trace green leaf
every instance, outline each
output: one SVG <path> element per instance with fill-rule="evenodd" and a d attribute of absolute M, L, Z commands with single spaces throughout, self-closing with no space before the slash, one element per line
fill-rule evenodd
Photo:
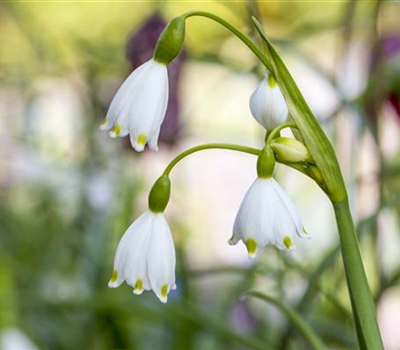
<path fill-rule="evenodd" d="M 273 297 L 257 291 L 249 291 L 244 294 L 244 296 L 252 296 L 257 298 L 268 302 L 273 304 L 279 308 L 283 313 L 285 313 L 290 320 L 308 343 L 312 349 L 318 350 L 322 350 L 327 348 L 321 339 L 318 334 L 316 334 L 310 326 L 296 310 L 288 305 Z"/>

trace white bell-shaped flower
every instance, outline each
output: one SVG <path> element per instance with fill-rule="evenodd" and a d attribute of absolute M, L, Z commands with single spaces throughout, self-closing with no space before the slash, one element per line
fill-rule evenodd
<path fill-rule="evenodd" d="M 161 125 L 164 119 L 167 107 L 168 99 L 168 75 L 166 65 L 151 59 L 132 72 L 120 87 L 111 103 L 106 117 L 103 123 L 100 127 L 100 130 L 110 130 L 110 137 L 122 137 L 130 134 L 130 140 L 133 148 L 138 152 L 143 151 L 147 141 L 150 149 L 157 151 L 158 147 L 157 143 Z"/>
<path fill-rule="evenodd" d="M 270 243 L 275 245 L 278 249 L 285 250 L 290 250 L 294 248 L 294 238 L 295 234 L 304 237 L 308 236 L 302 225 L 300 218 L 292 202 L 288 196 L 276 181 L 272 178 L 259 178 L 255 180 L 245 196 L 242 202 L 235 220 L 233 228 L 233 235 L 229 241 L 232 246 L 241 240 L 245 243 L 250 258 L 255 257 L 258 247 L 263 247 Z"/>
<path fill-rule="evenodd" d="M 119 243 L 116 252 L 114 262 L 114 269 L 110 280 L 108 286 L 114 288 L 125 282 L 134 288 L 133 293 L 140 294 L 145 290 L 153 290 L 159 299 L 165 304 L 169 291 L 176 288 L 175 281 L 175 250 L 170 229 L 166 220 L 162 213 L 154 213 L 149 210 L 144 213 L 135 221 L 131 224 L 124 234 Z"/>
<path fill-rule="evenodd" d="M 253 116 L 266 130 L 272 130 L 281 124 L 285 122 L 288 116 L 288 108 L 286 102 L 280 89 L 274 78 L 267 72 L 265 77 L 250 97 L 250 109 Z"/>

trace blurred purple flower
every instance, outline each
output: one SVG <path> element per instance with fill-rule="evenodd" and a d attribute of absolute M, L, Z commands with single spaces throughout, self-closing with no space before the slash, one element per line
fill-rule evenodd
<path fill-rule="evenodd" d="M 389 103 L 393 107 L 400 121 L 400 33 L 381 37 L 377 42 L 371 58 L 371 70 L 368 87 L 366 91 L 365 99 L 366 103 L 366 113 L 373 129 L 376 133 L 377 122 L 377 118 L 380 112 L 381 108 L 385 103 Z"/>
<path fill-rule="evenodd" d="M 159 36 L 167 23 L 163 19 L 159 13 L 155 13 L 143 23 L 141 27 L 132 34 L 128 40 L 126 56 L 132 66 L 133 70 L 151 58 Z M 169 100 L 165 118 L 160 130 L 159 141 L 169 145 L 174 145 L 177 141 L 181 130 L 180 113 L 180 108 L 178 98 L 178 85 L 182 67 L 185 57 L 185 52 L 183 52 L 178 56 L 168 65 L 169 85 Z"/>
<path fill-rule="evenodd" d="M 388 99 L 388 100 L 391 104 L 395 110 L 399 118 L 400 118 L 400 92 L 399 90 L 395 92 L 393 92 L 391 93 Z"/>
<path fill-rule="evenodd" d="M 229 320 L 230 325 L 237 331 L 244 334 L 252 334 L 258 329 L 258 324 L 257 320 L 245 302 L 237 302 L 233 304 L 233 305 L 230 311 L 230 315 Z"/>
<path fill-rule="evenodd" d="M 392 35 L 384 37 L 381 40 L 381 47 L 382 55 L 384 59 L 390 59 L 400 53 L 400 36 L 398 35 Z"/>
<path fill-rule="evenodd" d="M 400 118 L 400 58 L 400 35 L 393 35 L 382 38 L 382 51 L 383 57 L 387 62 L 390 67 L 390 77 L 391 75 L 389 91 L 387 99 L 391 104 L 396 112 L 399 118 Z"/>

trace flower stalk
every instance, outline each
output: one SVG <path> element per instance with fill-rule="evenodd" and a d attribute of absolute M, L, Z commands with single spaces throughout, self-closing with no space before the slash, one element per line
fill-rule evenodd
<path fill-rule="evenodd" d="M 333 206 L 335 212 L 341 244 L 341 248 L 348 286 L 359 343 L 361 349 L 375 350 L 384 349 L 376 317 L 375 307 L 368 283 L 363 264 L 354 225 L 349 206 L 347 193 L 337 159 L 332 145 L 314 116 L 288 70 L 282 60 L 266 37 L 260 24 L 254 18 L 253 20 L 267 48 L 267 54 L 271 62 L 276 78 L 289 107 L 289 111 L 299 131 L 300 135 L 308 149 L 322 177 L 322 188 L 328 196 Z"/>
<path fill-rule="evenodd" d="M 368 349 L 375 350 L 384 349 L 378 325 L 373 301 L 363 265 L 353 221 L 349 208 L 347 191 L 333 147 L 319 123 L 314 116 L 284 63 L 267 38 L 261 26 L 254 17 L 253 21 L 265 45 L 266 54 L 257 47 L 253 41 L 237 28 L 216 15 L 202 11 L 192 11 L 181 16 L 185 18 L 200 16 L 208 18 L 222 25 L 238 37 L 260 60 L 263 65 L 271 72 L 278 84 L 288 104 L 289 113 L 293 120 L 298 131 L 294 135 L 304 143 L 315 163 L 314 169 L 308 171 L 308 175 L 314 178 L 316 182 L 327 195 L 332 203 L 336 216 L 341 244 L 342 254 L 353 312 L 359 342 L 361 349 Z"/>
<path fill-rule="evenodd" d="M 168 165 L 162 174 L 168 176 L 174 167 L 183 159 L 188 156 L 192 154 L 203 150 L 212 149 L 223 149 L 241 152 L 259 156 L 260 150 L 255 148 L 240 145 L 223 143 L 211 143 L 209 144 L 205 144 L 196 146 L 186 150 L 174 158 Z"/>

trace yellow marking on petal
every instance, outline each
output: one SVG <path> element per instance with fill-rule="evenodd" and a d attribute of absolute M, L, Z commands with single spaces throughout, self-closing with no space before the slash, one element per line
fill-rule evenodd
<path fill-rule="evenodd" d="M 167 298 L 169 289 L 168 286 L 168 284 L 164 284 L 161 288 L 161 293 L 160 293 L 162 298 L 165 299 Z"/>
<path fill-rule="evenodd" d="M 113 130 L 114 134 L 117 136 L 120 134 L 121 130 L 121 128 L 119 124 L 115 124 Z"/>
<path fill-rule="evenodd" d="M 306 231 L 304 227 L 303 226 L 302 231 L 304 234 L 308 235 L 310 234 Z"/>
<path fill-rule="evenodd" d="M 104 117 L 101 123 L 101 125 L 105 125 L 106 124 L 108 120 L 107 121 L 107 117 Z"/>
<path fill-rule="evenodd" d="M 138 279 L 135 284 L 134 289 L 135 291 L 140 292 L 143 290 L 143 281 L 142 279 Z"/>
<path fill-rule="evenodd" d="M 277 83 L 274 77 L 270 74 L 268 78 L 268 85 L 270 88 L 274 88 L 277 84 Z"/>
<path fill-rule="evenodd" d="M 147 140 L 147 136 L 144 134 L 139 134 L 138 138 L 137 139 L 137 143 L 140 145 L 145 145 L 145 144 Z"/>
<path fill-rule="evenodd" d="M 246 240 L 246 247 L 248 251 L 249 256 L 255 256 L 255 255 L 257 248 L 257 243 L 254 238 L 250 238 Z"/>
<path fill-rule="evenodd" d="M 115 283 L 117 281 L 118 277 L 118 272 L 115 270 L 113 270 L 112 275 L 109 282 L 111 283 Z"/>
<path fill-rule="evenodd" d="M 283 243 L 287 249 L 290 249 L 293 243 L 292 244 L 292 240 L 289 236 L 285 236 L 283 240 Z"/>

